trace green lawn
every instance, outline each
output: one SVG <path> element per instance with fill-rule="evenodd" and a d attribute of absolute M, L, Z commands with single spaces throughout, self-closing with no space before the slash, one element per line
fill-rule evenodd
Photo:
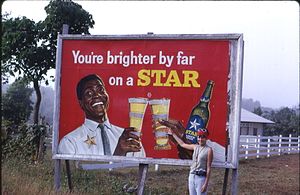
<path fill-rule="evenodd" d="M 299 154 L 275 156 L 270 158 L 254 159 L 240 161 L 239 172 L 239 194 L 299 194 Z M 53 187 L 53 174 L 54 176 L 53 163 L 49 154 L 43 164 L 31 165 L 19 162 L 13 159 L 2 162 L 2 194 L 55 194 Z M 74 191 L 69 193 L 68 189 L 65 169 L 63 169 L 62 176 L 62 188 L 59 194 L 127 194 L 122 191 L 123 186 L 128 183 L 132 185 L 137 185 L 138 168 L 117 169 L 112 171 L 104 170 L 87 171 L 76 169 L 74 162 L 71 162 L 72 176 Z M 174 195 L 180 195 L 187 194 L 187 180 L 189 168 L 181 166 L 160 166 L 160 170 L 155 173 L 154 166 L 150 166 L 146 181 L 145 194 Z M 221 194 L 225 170 L 221 168 L 214 168 L 212 174 L 209 189 L 209 194 Z M 227 193 L 230 194 L 230 187 L 231 173 L 230 171 L 228 188 Z M 65 168 L 65 162 L 62 167 Z"/>

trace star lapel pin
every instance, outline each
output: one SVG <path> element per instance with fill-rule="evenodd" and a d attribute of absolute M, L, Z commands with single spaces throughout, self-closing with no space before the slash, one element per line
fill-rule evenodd
<path fill-rule="evenodd" d="M 87 136 L 87 140 L 83 141 L 87 144 L 88 144 L 89 149 L 91 146 L 92 145 L 96 145 L 95 136 L 91 137 L 90 138 L 88 134 Z"/>

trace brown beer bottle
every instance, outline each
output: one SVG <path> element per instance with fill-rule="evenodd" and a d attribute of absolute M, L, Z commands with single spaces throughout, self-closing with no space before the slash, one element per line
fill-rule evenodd
<path fill-rule="evenodd" d="M 185 135 L 186 139 L 190 141 L 195 144 L 196 142 L 197 144 L 197 132 L 199 128 L 206 128 L 208 124 L 210 113 L 209 106 L 210 98 L 211 100 L 212 90 L 214 85 L 214 81 L 210 80 L 207 83 L 207 84 L 206 88 L 203 93 L 198 104 L 194 106 L 194 107 L 191 112 L 188 123 L 186 129 Z"/>

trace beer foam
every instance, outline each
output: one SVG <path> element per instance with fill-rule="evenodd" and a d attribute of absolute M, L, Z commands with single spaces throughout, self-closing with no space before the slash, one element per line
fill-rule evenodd
<path fill-rule="evenodd" d="M 170 101 L 170 99 L 153 99 L 149 101 L 150 106 L 151 105 L 156 104 L 165 104 L 169 105 Z"/>
<path fill-rule="evenodd" d="M 130 98 L 128 99 L 129 103 L 136 103 L 147 104 L 148 103 L 148 99 L 146 98 Z"/>

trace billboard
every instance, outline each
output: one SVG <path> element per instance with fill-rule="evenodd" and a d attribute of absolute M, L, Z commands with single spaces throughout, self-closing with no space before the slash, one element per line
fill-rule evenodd
<path fill-rule="evenodd" d="M 235 167 L 236 161 L 235 152 L 238 140 L 239 101 L 241 92 L 241 68 L 242 36 L 238 34 L 230 35 L 125 35 L 101 36 L 59 35 L 58 42 L 56 80 L 56 101 L 55 105 L 53 154 L 55 158 L 60 159 L 117 161 L 124 160 L 146 163 L 175 164 L 186 165 L 190 163 L 191 151 L 183 150 L 167 133 L 169 126 L 163 125 L 161 121 L 169 121 L 168 125 L 173 125 L 177 135 L 187 143 L 196 143 L 197 131 L 202 130 L 209 132 L 208 145 L 214 149 L 214 165 Z"/>

